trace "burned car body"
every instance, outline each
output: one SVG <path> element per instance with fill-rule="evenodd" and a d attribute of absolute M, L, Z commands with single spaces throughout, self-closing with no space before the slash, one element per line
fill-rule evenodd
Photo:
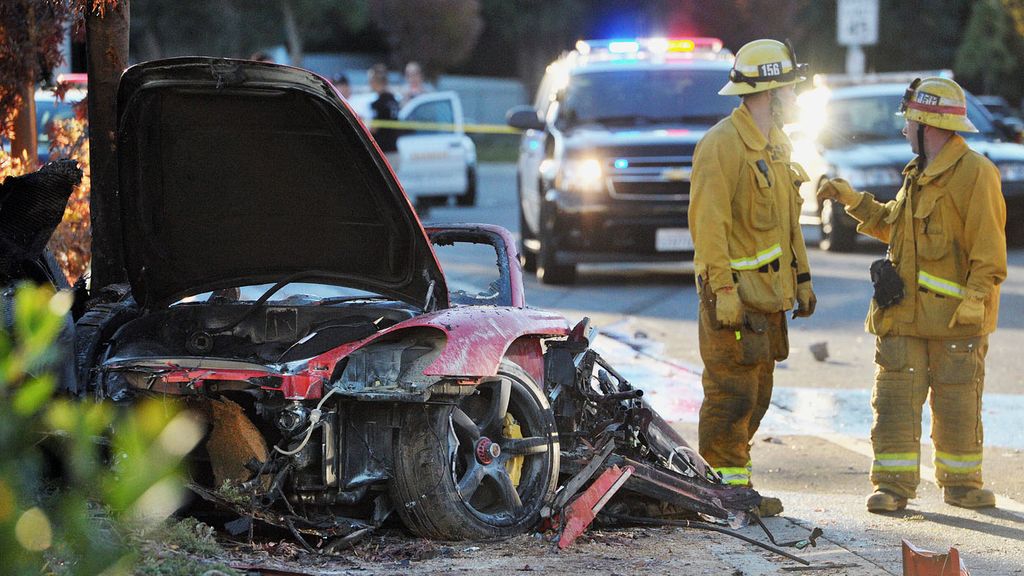
<path fill-rule="evenodd" d="M 523 307 L 521 279 L 514 288 L 506 261 L 502 299 L 489 306 L 453 306 L 428 237 L 367 130 L 323 78 L 296 68 L 231 60 L 188 58 L 144 63 L 125 71 L 118 94 L 119 191 L 125 262 L 130 288 L 123 298 L 109 296 L 117 287 L 97 287 L 91 306 L 78 323 L 78 372 L 88 393 L 123 401 L 145 394 L 178 395 L 211 418 L 212 429 L 195 473 L 197 483 L 215 492 L 227 485 L 295 518 L 369 519 L 390 500 L 411 530 L 427 536 L 474 537 L 514 534 L 533 522 L 556 483 L 559 451 L 553 420 L 541 390 L 541 339 L 566 334 L 566 321 L 558 315 Z M 459 241 L 459 230 L 441 231 L 452 241 Z M 340 521 L 341 532 L 354 524 Z"/>
<path fill-rule="evenodd" d="M 646 406 L 628 382 L 609 379 L 579 326 L 572 332 L 562 316 L 526 306 L 515 238 L 501 227 L 459 224 L 425 230 L 367 131 L 326 80 L 304 70 L 264 63 L 204 58 L 182 58 L 140 64 L 125 71 L 117 95 L 121 223 L 128 286 L 95 287 L 87 311 L 77 322 L 76 356 L 81 392 L 125 403 L 144 395 L 176 395 L 211 423 L 206 442 L 194 453 L 193 491 L 244 515 L 290 529 L 297 536 L 337 537 L 332 546 L 366 533 L 394 511 L 416 535 L 444 539 L 507 537 L 536 527 L 542 516 L 551 519 L 563 453 L 568 457 L 566 471 L 578 474 L 616 459 L 640 469 L 637 478 L 661 502 L 726 523 L 758 503 L 755 491 L 730 489 Z M 488 248 L 495 278 L 481 289 L 450 285 L 434 250 L 461 243 Z"/>

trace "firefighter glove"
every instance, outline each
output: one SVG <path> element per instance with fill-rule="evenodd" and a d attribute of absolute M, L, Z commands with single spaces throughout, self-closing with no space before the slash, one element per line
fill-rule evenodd
<path fill-rule="evenodd" d="M 743 308 L 738 294 L 734 286 L 726 286 L 716 290 L 716 317 L 719 323 L 724 327 L 736 329 L 741 327 L 743 316 Z"/>
<path fill-rule="evenodd" d="M 984 322 L 985 316 L 985 299 L 983 294 L 972 290 L 967 290 L 964 298 L 956 309 L 948 325 L 950 329 L 957 325 L 980 325 Z"/>
<path fill-rule="evenodd" d="M 830 200 L 834 200 L 845 206 L 850 206 L 858 203 L 860 196 L 850 185 L 847 181 L 841 178 L 824 179 L 819 186 L 817 193 L 817 197 L 819 201 Z"/>
<path fill-rule="evenodd" d="M 793 312 L 792 318 L 803 317 L 809 317 L 814 313 L 816 306 L 816 296 L 814 292 L 810 281 L 806 281 L 798 284 L 796 289 L 797 307 Z"/>

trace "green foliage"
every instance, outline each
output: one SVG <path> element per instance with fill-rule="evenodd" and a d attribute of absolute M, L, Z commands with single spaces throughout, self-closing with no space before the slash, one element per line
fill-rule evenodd
<path fill-rule="evenodd" d="M 1011 20 L 1000 0 L 979 0 L 974 6 L 962 41 L 957 52 L 954 67 L 957 76 L 979 88 L 982 93 L 989 94 L 999 89 L 1003 80 L 1011 74 L 1017 62 L 1008 46 L 1012 45 L 1013 37 L 1016 33 Z"/>
<path fill-rule="evenodd" d="M 127 574 L 135 557 L 124 541 L 125 525 L 144 530 L 163 520 L 179 503 L 182 489 L 178 474 L 180 459 L 197 443 L 202 431 L 193 419 L 170 405 L 156 402 L 143 404 L 121 415 L 108 405 L 54 398 L 55 378 L 49 369 L 64 361 L 54 344 L 71 303 L 67 293 L 54 294 L 49 287 L 19 286 L 15 296 L 14 317 L 0 322 L 11 329 L 0 330 L 0 551 L 5 575 L 39 574 L 43 571 L 73 575 Z"/>

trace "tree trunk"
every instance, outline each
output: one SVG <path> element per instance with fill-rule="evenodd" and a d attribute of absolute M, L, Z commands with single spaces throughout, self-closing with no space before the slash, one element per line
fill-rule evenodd
<path fill-rule="evenodd" d="M 89 10 L 86 17 L 86 27 L 88 58 L 88 101 L 91 177 L 92 276 L 91 287 L 94 293 L 103 286 L 123 281 L 125 277 L 122 249 L 118 197 L 118 174 L 116 150 L 116 92 L 119 79 L 128 59 L 129 30 L 129 0 L 119 0 L 116 7 L 109 8 L 102 17 Z"/>
<path fill-rule="evenodd" d="M 23 85 L 21 92 L 22 102 L 14 122 L 14 134 L 11 140 L 11 156 L 17 158 L 28 158 L 28 170 L 34 170 L 38 162 L 38 137 L 36 116 L 34 80 L 30 80 Z"/>
<path fill-rule="evenodd" d="M 28 159 L 28 170 L 34 170 L 38 163 L 38 136 L 36 118 L 35 97 L 35 64 L 29 68 L 29 76 L 21 87 L 21 98 L 22 102 L 14 122 L 14 133 L 11 143 L 11 152 L 13 157 Z M 34 47 L 36 43 L 36 18 L 33 4 L 29 2 L 26 7 L 26 24 L 28 33 L 29 45 Z"/>
<path fill-rule="evenodd" d="M 281 0 L 280 4 L 283 17 L 283 23 L 291 66 L 302 67 L 303 51 L 302 39 L 295 16 L 291 0 Z"/>

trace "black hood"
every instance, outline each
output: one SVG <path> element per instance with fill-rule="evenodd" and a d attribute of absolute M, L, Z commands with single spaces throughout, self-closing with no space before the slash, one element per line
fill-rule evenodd
<path fill-rule="evenodd" d="M 427 238 L 409 202 L 358 119 L 338 97 L 328 81 L 308 71 L 269 63 L 209 58 L 178 58 L 137 64 L 124 72 L 118 90 L 118 147 L 121 217 L 126 268 L 136 301 L 145 306 L 163 306 L 186 295 L 224 287 L 273 282 L 300 272 L 321 271 L 303 280 L 345 285 L 380 293 L 425 307 L 429 288 L 444 307 L 447 288 Z"/>

